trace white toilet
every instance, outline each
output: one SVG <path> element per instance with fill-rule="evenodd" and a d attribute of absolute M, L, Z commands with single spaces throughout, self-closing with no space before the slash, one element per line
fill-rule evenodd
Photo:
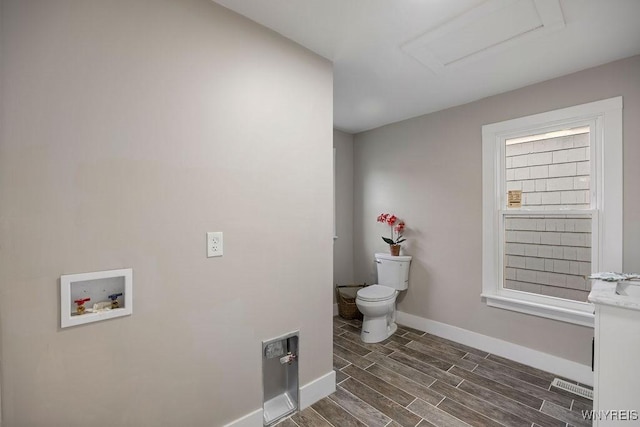
<path fill-rule="evenodd" d="M 409 274 L 409 267 L 411 260 L 411 256 L 393 256 L 382 253 L 377 253 L 374 258 L 377 265 L 378 284 L 366 287 L 357 292 L 356 305 L 364 317 L 362 327 L 361 340 L 366 343 L 376 343 L 384 340 L 393 334 L 397 329 L 395 322 L 395 304 L 398 293 L 408 288 Z"/>

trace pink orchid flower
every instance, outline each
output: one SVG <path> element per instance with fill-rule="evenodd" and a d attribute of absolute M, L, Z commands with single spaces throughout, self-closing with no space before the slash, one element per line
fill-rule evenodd
<path fill-rule="evenodd" d="M 402 237 L 402 234 L 405 230 L 405 221 L 398 221 L 398 217 L 396 215 L 387 213 L 381 213 L 377 218 L 377 222 L 386 223 L 391 229 L 391 238 L 383 237 L 382 238 L 385 242 L 391 245 L 396 245 L 407 240 Z"/>
<path fill-rule="evenodd" d="M 389 226 L 393 226 L 395 223 L 397 219 L 398 218 L 394 215 L 392 215 L 388 217 L 386 221 Z"/>

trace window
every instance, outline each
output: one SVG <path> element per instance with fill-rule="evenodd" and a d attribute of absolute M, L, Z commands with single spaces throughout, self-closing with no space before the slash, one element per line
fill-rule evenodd
<path fill-rule="evenodd" d="M 483 296 L 489 305 L 589 326 L 593 326 L 593 308 L 586 300 L 591 284 L 586 278 L 592 271 L 622 271 L 622 99 L 620 97 L 483 126 Z"/>

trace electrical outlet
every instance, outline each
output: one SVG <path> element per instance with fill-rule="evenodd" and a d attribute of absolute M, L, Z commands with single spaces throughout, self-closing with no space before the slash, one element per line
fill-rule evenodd
<path fill-rule="evenodd" d="M 215 257 L 223 255 L 223 232 L 207 232 L 207 257 Z"/>

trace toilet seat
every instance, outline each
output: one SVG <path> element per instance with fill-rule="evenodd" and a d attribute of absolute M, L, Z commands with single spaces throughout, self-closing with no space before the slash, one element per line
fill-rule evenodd
<path fill-rule="evenodd" d="M 396 294 L 396 290 L 392 288 L 386 286 L 378 285 L 372 285 L 362 289 L 357 292 L 357 299 L 362 301 L 373 302 L 377 302 L 389 300 L 394 298 Z"/>

